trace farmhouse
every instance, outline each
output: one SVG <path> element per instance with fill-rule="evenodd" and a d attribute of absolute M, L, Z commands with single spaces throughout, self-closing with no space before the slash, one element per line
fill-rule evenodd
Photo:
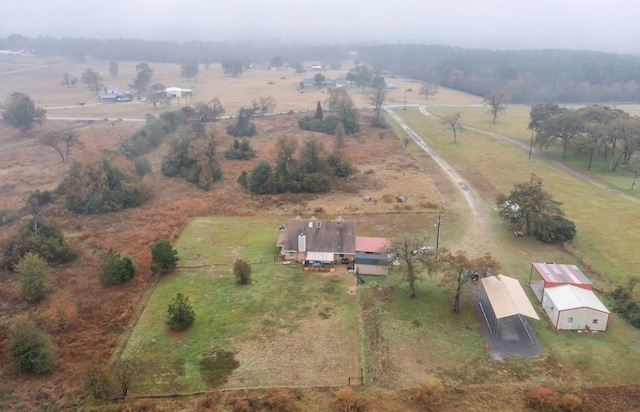
<path fill-rule="evenodd" d="M 354 262 L 354 270 L 357 275 L 387 275 L 389 267 L 389 252 L 391 248 L 391 241 L 386 238 L 362 237 L 356 236 L 356 250 Z"/>
<path fill-rule="evenodd" d="M 565 285 L 545 288 L 542 304 L 544 310 L 554 328 L 560 330 L 580 330 L 585 329 L 599 331 L 606 331 L 610 312 L 606 308 L 592 291 L 570 284 Z"/>
<path fill-rule="evenodd" d="M 115 102 L 124 102 L 133 100 L 133 94 L 127 91 L 124 91 L 112 86 L 104 86 L 100 91 L 98 95 L 99 100 L 103 100 Z"/>
<path fill-rule="evenodd" d="M 341 216 L 334 220 L 319 220 L 314 217 L 306 220 L 299 216 L 289 221 L 280 230 L 277 246 L 281 248 L 280 254 L 284 261 L 303 262 L 306 268 L 331 269 L 336 261 L 344 261 L 352 262 L 355 254 L 355 223 L 345 221 Z"/>
<path fill-rule="evenodd" d="M 184 89 L 177 87 L 169 87 L 165 89 L 166 95 L 169 98 L 175 97 L 192 96 L 193 92 L 191 89 Z"/>

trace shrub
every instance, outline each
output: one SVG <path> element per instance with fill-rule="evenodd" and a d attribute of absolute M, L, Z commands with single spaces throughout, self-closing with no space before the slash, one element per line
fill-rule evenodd
<path fill-rule="evenodd" d="M 134 160 L 134 164 L 138 175 L 143 176 L 149 173 L 151 173 L 152 170 L 150 162 L 147 157 L 136 157 Z"/>
<path fill-rule="evenodd" d="M 33 372 L 39 374 L 50 372 L 54 367 L 54 361 L 55 347 L 48 334 L 39 329 L 31 320 L 19 320 L 15 326 L 9 338 L 9 343 L 8 347 L 11 358 L 16 367 L 21 371 Z"/>
<path fill-rule="evenodd" d="M 363 396 L 355 393 L 352 388 L 349 386 L 338 390 L 335 394 L 335 398 L 331 401 L 331 405 L 337 412 L 363 412 L 367 410 L 371 402 Z"/>
<path fill-rule="evenodd" d="M 66 207 L 74 213 L 89 214 L 101 214 L 137 206 L 145 202 L 150 196 L 148 190 L 142 185 L 131 161 L 125 159 L 121 156 L 112 155 L 96 162 L 86 163 L 74 162 L 59 187 L 60 191 L 66 195 Z"/>
<path fill-rule="evenodd" d="M 102 261 L 100 276 L 102 283 L 106 286 L 110 286 L 116 284 L 123 283 L 129 280 L 134 276 L 136 269 L 135 265 L 130 257 L 127 256 L 121 257 L 120 253 L 110 248 Z"/>
<path fill-rule="evenodd" d="M 576 234 L 576 226 L 573 222 L 561 216 L 554 216 L 547 219 L 546 225 L 543 225 L 542 229 L 534 231 L 534 236 L 539 240 L 546 243 L 555 244 L 559 244 L 573 240 Z"/>
<path fill-rule="evenodd" d="M 264 402 L 266 407 L 270 410 L 281 412 L 293 412 L 301 410 L 294 396 L 285 390 L 281 388 L 272 387 L 267 389 L 266 394 L 266 398 Z"/>
<path fill-rule="evenodd" d="M 151 247 L 152 261 L 151 269 L 154 274 L 162 274 L 175 269 L 179 259 L 177 250 L 174 250 L 171 244 L 168 240 L 163 239 L 158 241 Z"/>
<path fill-rule="evenodd" d="M 238 258 L 234 261 L 233 270 L 239 285 L 245 285 L 250 283 L 252 267 L 251 267 L 250 263 L 244 261 Z"/>
<path fill-rule="evenodd" d="M 16 272 L 20 275 L 21 291 L 26 300 L 33 303 L 41 300 L 45 295 L 48 289 L 49 266 L 46 261 L 37 254 L 28 251 L 21 259 L 15 267 Z"/>
<path fill-rule="evenodd" d="M 95 399 L 105 399 L 109 397 L 111 388 L 113 385 L 113 377 L 108 369 L 95 363 L 92 363 L 86 372 L 87 386 L 90 393 Z"/>
<path fill-rule="evenodd" d="M 72 247 L 67 243 L 56 221 L 50 218 L 35 221 L 32 220 L 27 223 L 20 232 L 9 239 L 4 256 L 5 266 L 10 269 L 28 252 L 35 253 L 45 260 L 50 265 L 54 265 L 69 262 L 75 258 L 76 254 Z"/>
<path fill-rule="evenodd" d="M 178 330 L 184 329 L 192 325 L 195 320 L 195 313 L 187 298 L 180 293 L 178 293 L 168 306 L 168 315 L 166 323 L 171 329 Z"/>
<path fill-rule="evenodd" d="M 415 400 L 420 403 L 422 407 L 426 408 L 427 410 L 442 404 L 445 398 L 445 388 L 439 379 L 435 377 L 428 377 L 417 387 L 414 396 Z"/>
<path fill-rule="evenodd" d="M 232 160 L 248 160 L 254 158 L 256 155 L 248 140 L 246 138 L 239 141 L 235 139 L 230 149 L 224 152 L 225 158 Z"/>
<path fill-rule="evenodd" d="M 545 387 L 540 387 L 531 390 L 526 397 L 526 404 L 533 409 L 540 411 L 551 411 L 556 410 L 559 406 L 558 394 L 552 389 Z"/>
<path fill-rule="evenodd" d="M 560 400 L 560 407 L 564 410 L 571 412 L 577 411 L 581 407 L 583 403 L 582 399 L 578 396 L 574 394 L 565 394 Z"/>

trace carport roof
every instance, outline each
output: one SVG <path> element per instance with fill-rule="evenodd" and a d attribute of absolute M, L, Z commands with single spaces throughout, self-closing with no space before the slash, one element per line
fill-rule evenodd
<path fill-rule="evenodd" d="M 480 279 L 497 319 L 499 319 L 519 314 L 539 320 L 539 317 L 530 302 L 518 280 L 504 275 L 497 275 Z"/>
<path fill-rule="evenodd" d="M 545 283 L 555 283 L 579 285 L 585 287 L 589 287 L 593 284 L 588 278 L 576 265 L 548 263 L 531 263 L 541 277 L 544 279 Z"/>

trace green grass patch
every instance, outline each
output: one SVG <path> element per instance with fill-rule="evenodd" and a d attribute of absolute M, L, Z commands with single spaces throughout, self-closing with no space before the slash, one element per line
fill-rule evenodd
<path fill-rule="evenodd" d="M 186 392 L 202 390 L 224 384 L 231 373 L 240 366 L 237 359 L 237 344 L 256 338 L 274 339 L 280 334 L 297 330 L 300 321 L 306 319 L 312 310 L 318 310 L 320 319 L 340 319 L 347 328 L 354 323 L 353 297 L 344 292 L 344 281 L 336 277 L 313 276 L 302 271 L 302 267 L 292 268 L 274 262 L 275 242 L 283 218 L 210 217 L 194 219 L 187 227 L 175 245 L 180 257 L 180 268 L 160 281 L 142 314 L 123 352 L 123 357 L 134 359 L 143 370 L 132 391 L 145 394 Z M 178 291 L 188 297 L 196 314 L 194 326 L 182 332 L 171 332 L 165 324 L 168 303 Z M 232 263 L 238 256 L 252 264 L 252 284 L 239 286 L 232 272 Z"/>

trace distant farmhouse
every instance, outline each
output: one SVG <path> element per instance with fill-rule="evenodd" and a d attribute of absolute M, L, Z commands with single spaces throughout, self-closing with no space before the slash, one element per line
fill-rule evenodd
<path fill-rule="evenodd" d="M 121 90 L 115 87 L 111 86 L 104 86 L 100 91 L 98 95 L 99 100 L 103 101 L 120 102 L 129 102 L 133 100 L 133 93 L 127 91 Z"/>

